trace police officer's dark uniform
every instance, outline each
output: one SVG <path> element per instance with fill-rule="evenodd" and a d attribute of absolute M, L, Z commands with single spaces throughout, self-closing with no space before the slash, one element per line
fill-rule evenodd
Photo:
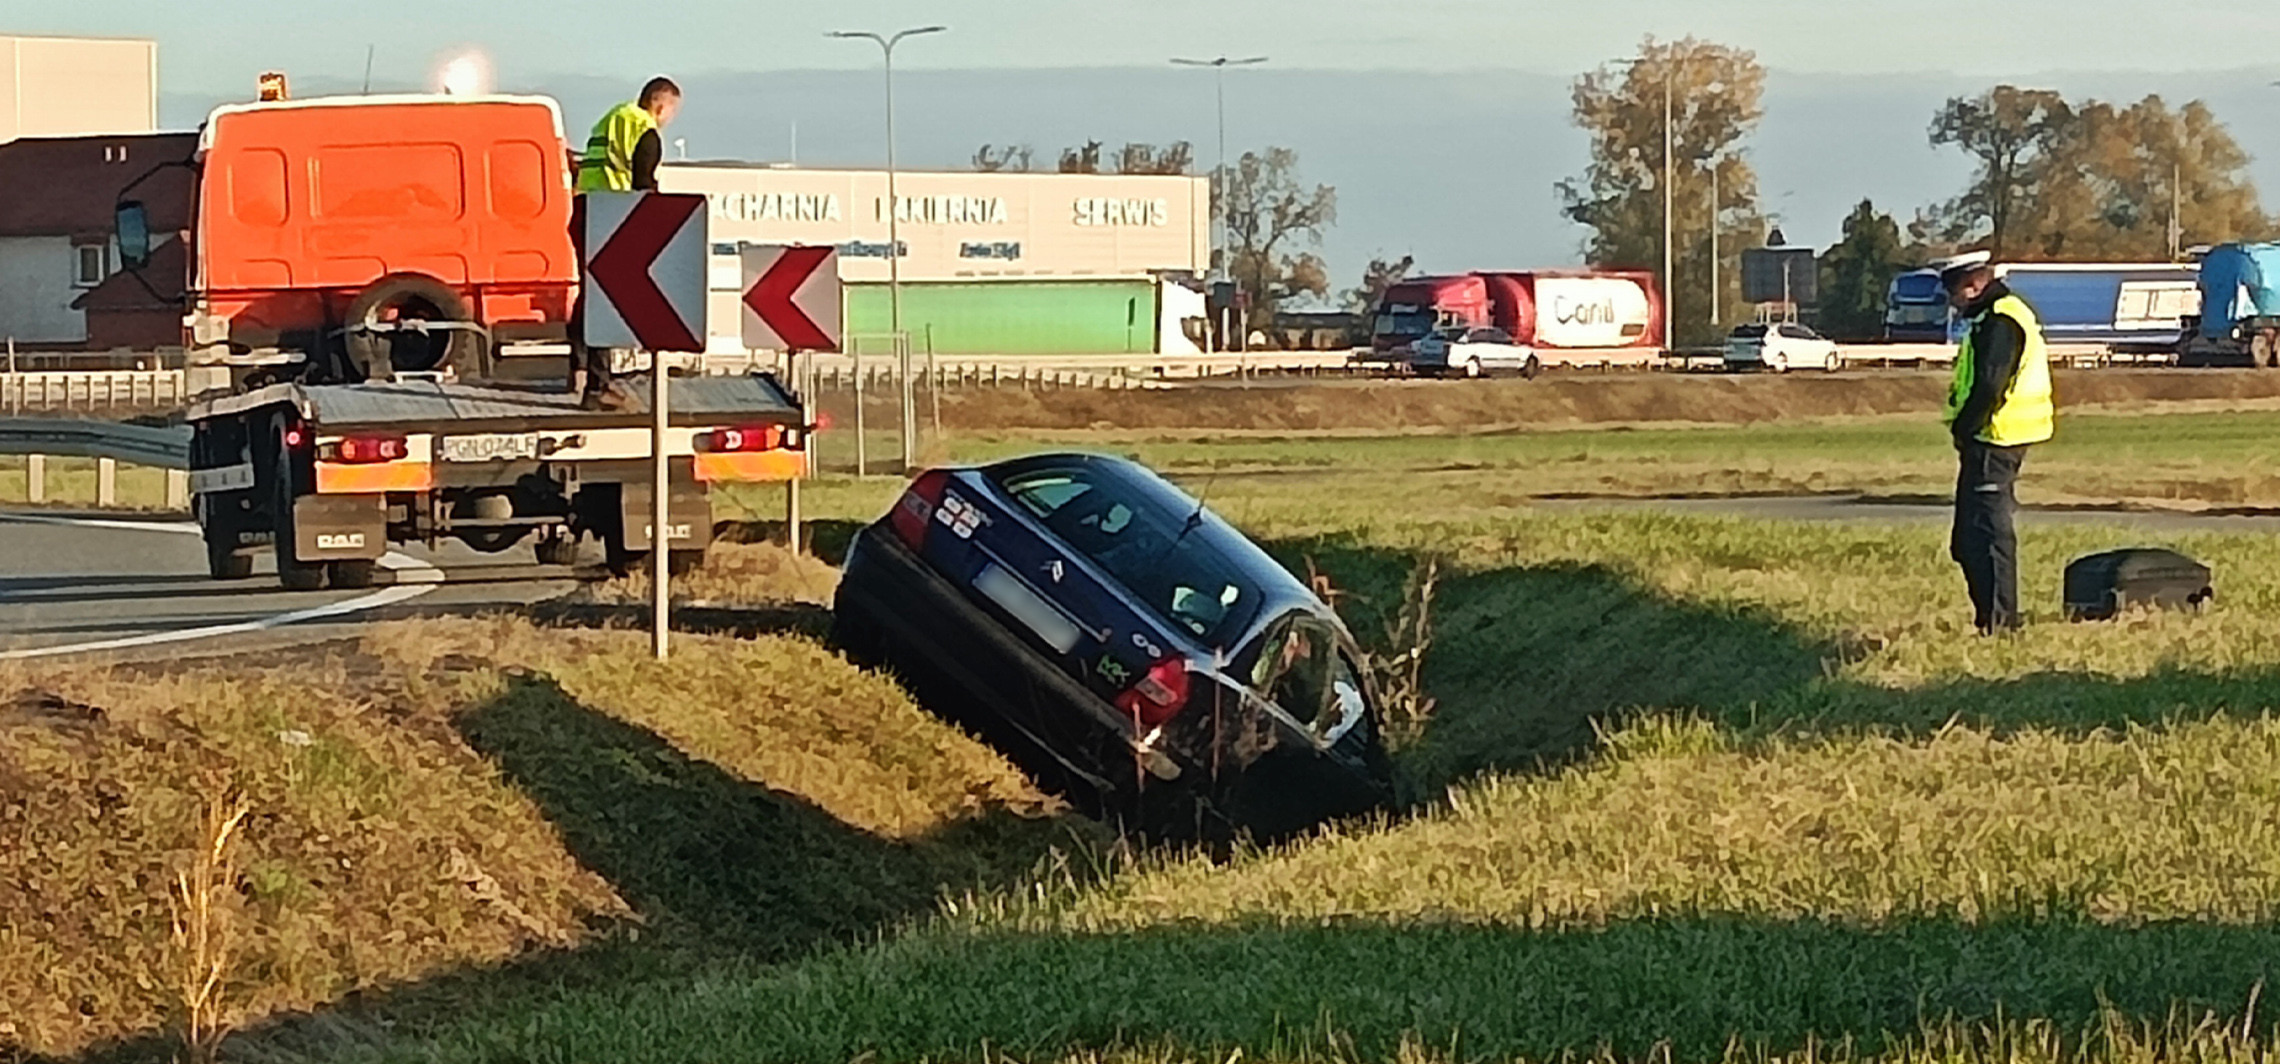
<path fill-rule="evenodd" d="M 1975 626 L 1984 634 L 2020 627 L 2014 488 L 2027 448 L 2053 437 L 2055 412 L 2047 349 L 2036 313 L 1979 262 L 1951 267 L 1941 275 L 1968 327 L 1959 348 L 1945 414 L 1960 461 L 1950 554 L 1963 570 L 1975 612 Z M 1985 285 L 1966 298 L 1965 288 L 1981 280 Z"/>

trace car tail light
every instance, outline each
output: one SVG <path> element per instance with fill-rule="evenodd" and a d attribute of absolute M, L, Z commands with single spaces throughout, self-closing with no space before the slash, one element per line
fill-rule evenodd
<path fill-rule="evenodd" d="M 369 464 L 402 460 L 408 456 L 408 442 L 402 436 L 351 436 L 323 444 L 319 449 L 319 460 L 347 464 Z"/>
<path fill-rule="evenodd" d="M 754 452 L 784 449 L 797 449 L 801 444 L 801 430 L 796 427 L 767 425 L 758 426 L 715 429 L 705 435 L 704 449 L 711 452 Z"/>
<path fill-rule="evenodd" d="M 949 479 L 947 472 L 937 470 L 923 473 L 911 483 L 890 513 L 890 522 L 897 535 L 908 546 L 915 550 L 923 547 L 927 529 L 942 498 Z"/>
<path fill-rule="evenodd" d="M 1189 692 L 1189 675 L 1184 658 L 1175 655 L 1158 661 L 1133 686 L 1117 698 L 1117 705 L 1141 726 L 1151 728 L 1170 720 L 1186 705 Z"/>

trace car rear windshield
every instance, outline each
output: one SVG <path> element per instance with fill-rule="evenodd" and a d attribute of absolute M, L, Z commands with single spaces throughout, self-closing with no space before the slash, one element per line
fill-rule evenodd
<path fill-rule="evenodd" d="M 1906 274 L 1896 278 L 1893 288 L 1893 294 L 1897 300 L 1911 302 L 1923 302 L 1944 301 L 1944 293 L 1937 275 L 1927 274 Z"/>
<path fill-rule="evenodd" d="M 1263 604 L 1263 590 L 1236 559 L 1257 548 L 1164 485 L 1156 486 L 1101 464 L 989 471 L 1006 493 L 1072 549 L 1092 560 L 1159 616 L 1212 646 L 1224 646 L 1247 630 Z"/>
<path fill-rule="evenodd" d="M 1756 339 L 1763 338 L 1768 333 L 1768 326 L 1763 324 L 1750 324 L 1736 327 L 1730 336 L 1735 339 Z"/>

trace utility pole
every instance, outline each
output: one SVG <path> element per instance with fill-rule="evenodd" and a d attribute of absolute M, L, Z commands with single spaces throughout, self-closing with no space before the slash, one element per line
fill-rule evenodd
<path fill-rule="evenodd" d="M 1663 122 L 1664 144 L 1664 208 L 1663 212 L 1664 232 L 1662 269 L 1666 303 L 1663 316 L 1664 328 L 1664 349 L 1666 353 L 1675 349 L 1676 288 L 1673 275 L 1674 217 L 1675 191 L 1673 98 L 1676 63 L 1675 58 L 1665 72 Z"/>
<path fill-rule="evenodd" d="M 1710 308 L 1709 321 L 1713 327 L 1721 325 L 1722 292 L 1719 283 L 1720 267 L 1719 252 L 1720 220 L 1719 160 L 1713 159 L 1710 165 L 1711 190 L 1709 220 L 1710 276 Z"/>
<path fill-rule="evenodd" d="M 903 463 L 906 473 L 915 463 L 915 439 L 912 431 L 913 401 L 910 389 L 910 357 L 902 323 L 899 266 L 901 247 L 899 236 L 900 203 L 897 187 L 892 54 L 895 46 L 908 37 L 944 32 L 947 26 L 935 25 L 902 30 L 888 37 L 872 32 L 840 31 L 827 35 L 839 39 L 865 39 L 875 42 L 882 48 L 885 77 L 885 118 L 887 145 L 887 193 L 886 212 L 889 225 L 890 321 L 891 342 L 895 347 L 902 384 L 903 427 Z"/>

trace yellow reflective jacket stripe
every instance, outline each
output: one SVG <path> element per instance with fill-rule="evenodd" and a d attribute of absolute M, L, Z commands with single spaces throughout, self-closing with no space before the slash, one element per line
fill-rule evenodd
<path fill-rule="evenodd" d="M 2011 318 L 2023 332 L 2024 345 L 2013 381 L 1992 412 L 1987 425 L 1975 438 L 1995 446 L 2017 446 L 2048 441 L 2055 431 L 2055 404 L 2046 343 L 2038 319 L 2030 306 L 2015 295 L 2005 295 L 1983 312 Z M 1959 349 L 1944 415 L 1945 422 L 1952 426 L 1969 396 L 1975 374 L 1974 329 L 1966 332 Z"/>
<path fill-rule="evenodd" d="M 576 190 L 580 192 L 603 191 L 630 191 L 632 187 L 632 161 L 635 150 L 645 133 L 657 128 L 655 120 L 647 111 L 631 101 L 617 105 L 603 115 L 592 130 L 579 166 Z"/>

